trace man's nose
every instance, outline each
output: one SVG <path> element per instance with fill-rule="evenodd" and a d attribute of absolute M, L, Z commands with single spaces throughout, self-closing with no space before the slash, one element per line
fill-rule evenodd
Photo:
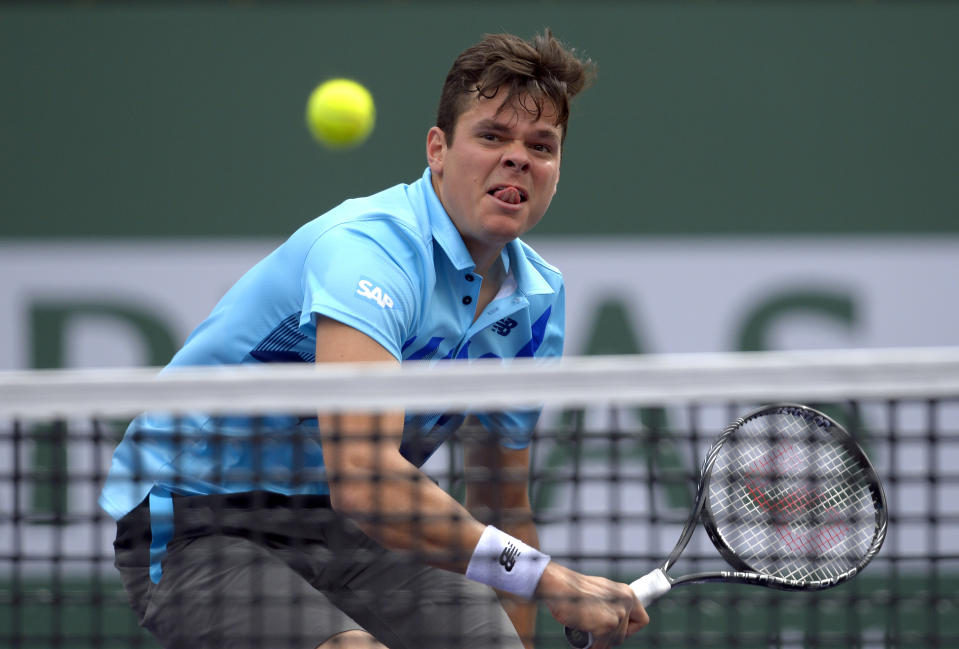
<path fill-rule="evenodd" d="M 530 160 L 528 152 L 524 144 L 517 142 L 513 142 L 507 149 L 503 157 L 503 162 L 506 167 L 515 169 L 521 171 L 528 171 L 530 164 Z"/>

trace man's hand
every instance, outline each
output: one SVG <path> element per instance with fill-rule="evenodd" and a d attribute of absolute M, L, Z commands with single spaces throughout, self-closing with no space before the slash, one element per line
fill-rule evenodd
<path fill-rule="evenodd" d="M 629 636 L 649 624 L 649 617 L 629 586 L 600 577 L 588 576 L 571 570 L 555 562 L 551 562 L 541 578 L 536 593 L 556 620 L 568 627 L 593 633 L 594 639 L 593 649 L 604 649 L 621 644 Z"/>

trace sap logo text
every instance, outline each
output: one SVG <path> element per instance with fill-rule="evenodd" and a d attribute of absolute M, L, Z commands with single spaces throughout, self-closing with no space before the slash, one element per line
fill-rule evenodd
<path fill-rule="evenodd" d="M 494 323 L 492 326 L 493 331 L 502 336 L 508 336 L 511 330 L 517 326 L 517 321 L 511 318 L 503 318 Z"/>
<path fill-rule="evenodd" d="M 520 553 L 519 549 L 512 544 L 508 544 L 506 548 L 502 552 L 499 558 L 499 563 L 505 568 L 506 572 L 510 572 L 514 568 L 516 560 Z"/>
<path fill-rule="evenodd" d="M 358 285 L 357 294 L 363 297 L 373 300 L 382 308 L 392 308 L 394 304 L 393 299 L 379 287 L 372 284 L 369 280 L 361 279 Z"/>

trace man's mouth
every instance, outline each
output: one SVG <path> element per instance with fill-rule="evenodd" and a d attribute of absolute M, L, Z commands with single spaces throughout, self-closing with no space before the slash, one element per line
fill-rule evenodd
<path fill-rule="evenodd" d="M 514 186 L 508 185 L 497 186 L 487 192 L 487 193 L 503 202 L 511 204 L 518 204 L 524 202 L 529 199 L 527 193 L 523 190 Z"/>

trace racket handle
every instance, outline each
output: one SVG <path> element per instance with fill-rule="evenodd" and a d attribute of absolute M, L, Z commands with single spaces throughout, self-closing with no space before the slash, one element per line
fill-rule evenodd
<path fill-rule="evenodd" d="M 671 589 L 671 582 L 662 570 L 657 568 L 646 575 L 631 583 L 630 587 L 634 592 L 644 608 L 650 605 Z"/>
<path fill-rule="evenodd" d="M 671 583 L 662 569 L 656 569 L 631 583 L 630 587 L 644 608 L 651 604 L 671 589 Z M 565 627 L 565 634 L 569 644 L 574 649 L 588 649 L 593 645 L 594 639 L 592 633 L 580 631 L 569 627 Z"/>

